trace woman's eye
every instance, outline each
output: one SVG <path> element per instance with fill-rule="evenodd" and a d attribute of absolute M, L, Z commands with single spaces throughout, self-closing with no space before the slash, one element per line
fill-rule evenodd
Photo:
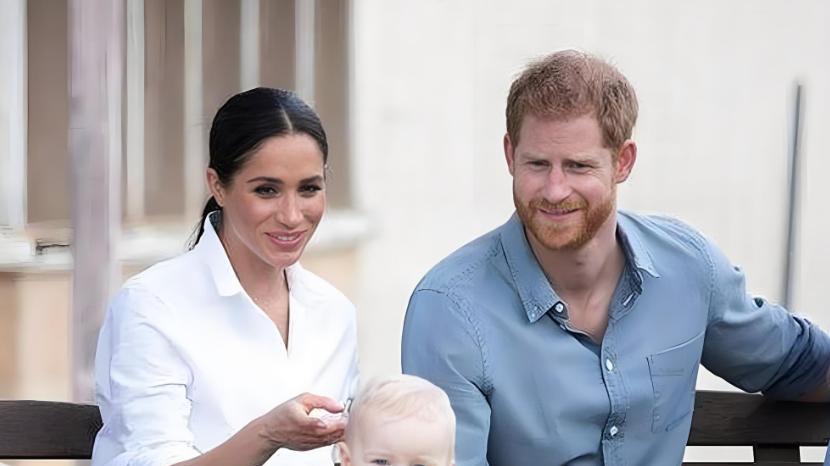
<path fill-rule="evenodd" d="M 322 190 L 322 187 L 318 185 L 305 185 L 300 188 L 300 192 L 305 193 L 314 193 L 318 192 Z"/>
<path fill-rule="evenodd" d="M 267 186 L 262 186 L 255 188 L 255 190 L 254 190 L 256 194 L 264 196 L 268 196 L 276 194 L 277 192 L 273 187 Z"/>
<path fill-rule="evenodd" d="M 371 461 L 372 464 L 383 465 L 388 465 L 390 464 L 388 460 L 384 459 L 376 459 Z"/>

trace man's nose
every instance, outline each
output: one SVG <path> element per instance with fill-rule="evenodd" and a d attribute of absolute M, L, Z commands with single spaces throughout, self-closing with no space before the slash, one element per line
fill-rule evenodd
<path fill-rule="evenodd" d="M 567 174 L 559 167 L 554 166 L 550 171 L 545 181 L 544 191 L 543 193 L 546 201 L 552 203 L 556 203 L 566 200 L 572 193 L 572 189 Z"/>

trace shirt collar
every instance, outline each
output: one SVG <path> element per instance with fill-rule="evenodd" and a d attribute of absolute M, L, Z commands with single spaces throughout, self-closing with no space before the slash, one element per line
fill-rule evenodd
<path fill-rule="evenodd" d="M 642 283 L 642 272 L 645 271 L 655 278 L 661 277 L 654 264 L 651 253 L 645 246 L 641 236 L 636 227 L 624 210 L 617 213 L 617 232 L 622 244 L 626 258 L 629 263 L 633 264 L 637 271 L 637 277 Z"/>
<path fill-rule="evenodd" d="M 535 322 L 549 311 L 561 299 L 553 289 L 537 260 L 528 242 L 523 225 L 515 212 L 501 230 L 500 239 L 507 263 L 529 322 Z M 627 262 L 634 265 L 637 270 L 637 276 L 641 285 L 642 281 L 641 271 L 645 271 L 655 278 L 659 277 L 649 253 L 643 244 L 634 227 L 630 224 L 625 216 L 617 213 L 617 229 Z"/>
<path fill-rule="evenodd" d="M 200 255 L 204 260 L 215 285 L 217 291 L 220 296 L 231 296 L 243 291 L 242 287 L 231 264 L 223 245 L 220 240 L 213 224 L 214 218 L 219 212 L 212 212 L 205 219 L 203 226 L 203 233 L 198 243 L 194 246 L 193 251 Z"/>
<path fill-rule="evenodd" d="M 526 237 L 523 225 L 515 212 L 501 230 L 500 239 L 507 263 L 520 298 L 528 319 L 532 323 L 540 318 L 557 302 L 561 300 L 555 292 L 549 282 L 530 247 Z"/>
<path fill-rule="evenodd" d="M 217 291 L 220 296 L 232 296 L 244 291 L 235 271 L 219 238 L 213 223 L 218 212 L 211 212 L 203 224 L 204 232 L 198 243 L 194 246 L 193 251 L 200 255 L 204 261 L 215 285 Z M 312 304 L 321 298 L 320 293 L 306 283 L 308 278 L 304 268 L 299 263 L 295 263 L 285 269 L 290 293 L 293 298 L 306 304 Z"/>

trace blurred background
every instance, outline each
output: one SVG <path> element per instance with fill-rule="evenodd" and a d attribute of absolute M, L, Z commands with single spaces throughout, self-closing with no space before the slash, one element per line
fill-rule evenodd
<path fill-rule="evenodd" d="M 503 156 L 504 105 L 510 83 L 528 61 L 564 47 L 595 53 L 618 66 L 637 89 L 641 112 L 635 134 L 640 154 L 632 177 L 620 188 L 620 208 L 677 216 L 701 230 L 746 271 L 750 292 L 781 302 L 830 330 L 830 312 L 821 296 L 830 263 L 830 219 L 827 214 L 830 131 L 830 3 L 819 0 L 585 1 L 537 0 L 0 0 L 0 265 L 0 398 L 91 400 L 90 369 L 98 326 L 108 298 L 127 277 L 160 260 L 183 252 L 206 197 L 207 134 L 213 113 L 231 94 L 259 85 L 294 89 L 319 111 L 330 138 L 329 212 L 301 262 L 340 288 L 358 307 L 361 370 L 364 377 L 399 371 L 399 344 L 403 317 L 410 292 L 427 269 L 458 247 L 506 221 L 513 211 L 510 179 Z M 796 83 L 802 83 L 798 174 L 791 204 L 790 165 L 794 133 Z M 747 460 L 751 449 L 695 449 L 686 450 L 688 460 Z M 699 389 L 732 389 L 725 382 L 701 370 Z M 820 460 L 824 449 L 806 449 L 804 459 Z"/>

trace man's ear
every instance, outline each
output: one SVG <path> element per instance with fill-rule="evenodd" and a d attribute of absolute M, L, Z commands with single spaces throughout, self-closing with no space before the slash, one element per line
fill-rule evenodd
<path fill-rule="evenodd" d="M 637 155 L 637 148 L 636 143 L 632 140 L 626 140 L 618 151 L 615 166 L 615 183 L 623 183 L 629 176 L 635 164 Z"/>
<path fill-rule="evenodd" d="M 217 172 L 212 168 L 208 168 L 206 172 L 206 182 L 210 193 L 216 201 L 220 206 L 224 207 L 224 201 L 225 191 L 224 186 L 221 181 Z"/>
<path fill-rule="evenodd" d="M 341 466 L 351 466 L 352 462 L 351 463 L 350 453 L 348 447 L 345 442 L 338 442 L 335 446 L 335 448 L 338 448 L 341 462 Z"/>
<path fill-rule="evenodd" d="M 508 167 L 509 172 L 512 176 L 514 173 L 514 160 L 515 162 L 514 153 L 515 147 L 514 147 L 509 135 L 507 132 L 504 136 L 503 141 L 504 151 L 505 157 Z"/>

